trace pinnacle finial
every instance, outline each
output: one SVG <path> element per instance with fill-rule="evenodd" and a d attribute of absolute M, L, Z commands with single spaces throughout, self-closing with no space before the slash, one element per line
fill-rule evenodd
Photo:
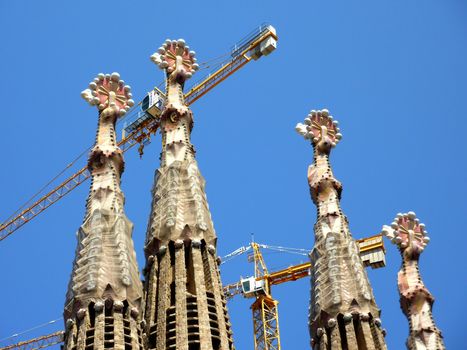
<path fill-rule="evenodd" d="M 174 74 L 175 77 L 183 82 L 191 77 L 199 68 L 199 66 L 195 57 L 196 53 L 190 50 L 183 39 L 173 40 L 167 39 L 164 43 L 150 58 L 159 68 L 165 70 L 170 75 Z"/>
<path fill-rule="evenodd" d="M 120 79 L 120 74 L 116 72 L 110 74 L 106 74 L 101 73 L 89 84 L 89 88 L 81 92 L 81 96 L 91 105 L 97 105 L 99 110 L 102 111 L 108 107 L 117 111 L 122 115 L 126 113 L 135 103 L 132 99 L 131 88 L 129 85 L 125 85 L 124 81 Z"/>
<path fill-rule="evenodd" d="M 414 212 L 411 211 L 407 213 L 398 213 L 396 217 L 390 226 L 384 225 L 382 231 L 382 233 L 390 239 L 392 243 L 396 244 L 400 249 L 402 251 L 409 250 L 417 254 L 421 253 L 429 242 L 430 240 L 425 229 L 425 225 L 419 221 Z"/>
<path fill-rule="evenodd" d="M 312 110 L 304 120 L 304 123 L 298 123 L 295 128 L 298 133 L 306 139 L 310 139 L 314 147 L 324 150 L 330 150 L 330 148 L 335 147 L 342 137 L 342 136 L 339 132 L 338 123 L 329 113 L 328 109 L 318 110 L 319 111 Z"/>

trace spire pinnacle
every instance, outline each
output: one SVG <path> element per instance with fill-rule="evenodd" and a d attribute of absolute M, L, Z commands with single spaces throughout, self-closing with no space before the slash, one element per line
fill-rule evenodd
<path fill-rule="evenodd" d="M 424 224 L 420 222 L 413 211 L 404 214 L 398 213 L 391 226 L 383 225 L 382 233 L 390 239 L 392 243 L 396 244 L 402 252 L 406 252 L 412 255 L 420 255 L 431 239 L 427 236 L 427 232 Z"/>
<path fill-rule="evenodd" d="M 98 125 L 95 144 L 89 155 L 88 166 L 91 176 L 91 186 L 86 204 L 86 213 L 77 235 L 77 248 L 72 272 L 65 303 L 64 317 L 66 321 L 65 344 L 64 349 L 68 350 L 80 348 L 82 344 L 97 350 L 108 348 L 110 344 L 123 345 L 123 334 L 129 337 L 132 349 L 141 348 L 140 336 L 142 331 L 139 314 L 143 297 L 143 292 L 132 237 L 133 224 L 127 218 L 124 211 L 124 195 L 120 187 L 120 183 L 124 165 L 123 155 L 116 142 L 115 125 L 118 116 L 123 114 L 134 105 L 129 86 L 125 86 L 118 73 L 107 74 L 99 74 L 81 94 L 84 99 L 99 110 Z"/>
<path fill-rule="evenodd" d="M 167 39 L 164 43 L 150 58 L 160 69 L 165 70 L 168 75 L 179 82 L 182 83 L 191 78 L 194 73 L 200 68 L 195 57 L 196 53 L 190 50 L 189 46 L 187 46 L 184 39 L 173 40 Z"/>
<path fill-rule="evenodd" d="M 326 153 L 329 153 L 331 148 L 335 147 L 342 137 L 342 135 L 338 126 L 338 122 L 330 115 L 328 109 L 318 110 L 319 111 L 312 110 L 304 120 L 304 124 L 299 122 L 296 126 L 296 131 L 306 139 L 310 139 L 313 147 Z"/>
<path fill-rule="evenodd" d="M 120 79 L 120 74 L 116 72 L 105 75 L 103 73 L 99 73 L 95 79 L 89 84 L 89 88 L 81 92 L 81 96 L 92 106 L 96 105 L 101 113 L 107 108 L 108 112 L 114 113 L 118 112 L 120 115 L 124 115 L 134 104 L 132 97 L 131 88 L 129 85 L 125 85 L 124 80 Z"/>
<path fill-rule="evenodd" d="M 333 119 L 328 110 L 312 110 L 302 123 L 297 124 L 296 131 L 307 139 L 311 140 L 314 150 L 314 159 L 308 170 L 308 180 L 311 197 L 317 208 L 317 220 L 314 227 L 315 235 L 315 243 L 311 255 L 311 279 L 312 283 L 309 326 L 313 349 L 321 350 L 342 348 L 357 349 L 386 349 L 381 324 L 379 317 L 380 313 L 373 296 L 372 290 L 355 242 L 351 235 L 347 220 L 340 206 L 342 184 L 334 177 L 329 160 L 330 151 L 340 140 L 342 136 L 339 132 L 338 123 Z"/>
<path fill-rule="evenodd" d="M 183 90 L 185 81 L 190 78 L 199 67 L 193 53 L 183 39 L 166 41 L 150 59 L 166 72 L 166 101 L 160 117 L 160 128 L 162 136 L 161 166 L 156 172 L 153 190 L 153 200 L 146 238 L 145 250 L 146 256 L 145 279 L 146 283 L 145 316 L 148 332 L 148 349 L 215 349 L 230 350 L 234 349 L 231 330 L 217 264 L 216 249 L 217 238 L 211 217 L 205 191 L 205 181 L 200 172 L 196 161 L 194 148 L 191 142 L 191 132 L 193 124 L 193 114 L 185 102 Z"/>

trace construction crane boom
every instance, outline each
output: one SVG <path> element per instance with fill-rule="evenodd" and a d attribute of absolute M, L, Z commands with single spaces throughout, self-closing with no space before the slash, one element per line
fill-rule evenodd
<path fill-rule="evenodd" d="M 236 295 L 241 294 L 247 298 L 256 298 L 251 306 L 253 319 L 254 347 L 255 350 L 280 350 L 281 346 L 279 324 L 278 305 L 278 301 L 273 298 L 271 292 L 271 286 L 300 279 L 310 275 L 311 262 L 292 266 L 275 272 L 269 273 L 261 252 L 259 248 L 271 248 L 275 250 L 291 252 L 302 254 L 304 250 L 281 247 L 275 247 L 251 242 L 251 248 L 253 251 L 253 260 L 255 264 L 255 276 L 243 279 L 238 282 L 224 286 L 224 293 L 228 301 Z M 370 266 L 373 268 L 377 268 L 385 266 L 385 250 L 382 235 L 377 235 L 357 240 L 356 242 L 360 251 L 360 255 L 365 266 Z M 249 251 L 244 246 L 230 254 L 238 255 L 244 252 Z"/>
<path fill-rule="evenodd" d="M 185 101 L 189 104 L 193 103 L 217 85 L 248 63 L 252 59 L 256 60 L 265 55 L 267 55 L 275 49 L 278 38 L 275 29 L 271 26 L 267 24 L 263 24 L 257 29 L 233 47 L 231 51 L 231 60 L 223 65 L 213 73 L 208 75 L 205 79 L 188 91 L 185 95 Z"/>
<path fill-rule="evenodd" d="M 385 266 L 385 251 L 383 239 L 381 233 L 376 235 L 356 240 L 364 266 L 374 268 L 372 269 L 383 267 Z M 256 280 L 267 280 L 268 286 L 276 285 L 291 281 L 294 281 L 308 276 L 311 266 L 310 262 L 295 265 L 267 274 L 260 276 L 256 276 Z M 243 293 L 242 285 L 242 281 L 238 281 L 224 286 L 224 292 L 227 300 L 231 299 L 235 296 Z M 241 252 L 248 251 L 245 247 L 242 247 Z M 267 245 L 257 244 L 261 247 L 268 247 Z"/>
<path fill-rule="evenodd" d="M 193 87 L 185 95 L 185 101 L 188 106 L 192 104 L 232 74 L 252 60 L 256 60 L 263 56 L 267 55 L 275 49 L 277 40 L 275 29 L 271 25 L 263 24 L 257 29 L 232 48 L 230 60 Z M 0 241 L 4 240 L 14 232 L 37 216 L 85 181 L 90 177 L 87 167 L 84 167 L 60 184 L 31 205 L 4 223 L 0 225 Z M 159 126 L 159 119 L 142 111 L 145 117 L 132 125 L 131 132 L 119 142 L 119 146 L 124 152 L 138 144 L 142 145 L 149 140 L 152 134 L 155 134 Z M 164 100 L 164 94 L 156 88 L 152 91 L 157 91 Z"/>
<path fill-rule="evenodd" d="M 85 166 L 31 205 L 31 206 L 22 211 L 10 220 L 0 226 L 0 242 L 22 226 L 33 219 L 38 215 L 69 193 L 74 189 L 87 180 L 91 176 L 86 166 Z M 140 142 L 143 135 L 148 135 L 157 131 L 157 127 L 155 123 L 147 123 L 145 124 L 141 124 L 139 128 L 120 141 L 119 144 L 120 148 L 125 152 Z"/>
<path fill-rule="evenodd" d="M 20 342 L 15 344 L 0 348 L 0 350 L 11 350 L 15 349 L 22 350 L 30 350 L 41 349 L 62 343 L 64 339 L 64 331 L 59 331 L 54 333 Z"/>

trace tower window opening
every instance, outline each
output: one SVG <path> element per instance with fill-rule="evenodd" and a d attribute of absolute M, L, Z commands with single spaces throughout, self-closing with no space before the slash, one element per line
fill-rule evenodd
<path fill-rule="evenodd" d="M 175 282 L 172 282 L 170 285 L 170 305 L 173 306 L 175 305 L 176 296 L 175 293 L 176 293 Z"/>
<path fill-rule="evenodd" d="M 185 249 L 185 263 L 187 278 L 186 289 L 187 287 L 187 292 L 196 295 L 196 288 L 194 272 L 193 252 L 191 247 Z"/>
<path fill-rule="evenodd" d="M 172 241 L 169 242 L 169 246 L 170 260 L 171 266 L 174 266 L 175 264 L 175 249 L 174 242 Z"/>
<path fill-rule="evenodd" d="M 90 327 L 95 327 L 95 313 L 94 304 L 95 303 L 91 302 L 88 307 L 90 322 Z"/>
<path fill-rule="evenodd" d="M 341 340 L 341 344 L 342 350 L 348 350 L 347 334 L 346 331 L 344 319 L 342 314 L 339 314 L 337 318 L 337 323 L 339 330 Z"/>
<path fill-rule="evenodd" d="M 212 338 L 212 344 L 213 350 L 220 350 L 220 339 L 213 337 Z"/>

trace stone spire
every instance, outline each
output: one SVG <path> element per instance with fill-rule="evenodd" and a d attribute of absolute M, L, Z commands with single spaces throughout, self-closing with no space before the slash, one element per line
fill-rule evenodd
<path fill-rule="evenodd" d="M 91 187 L 87 201 L 85 218 L 77 234 L 78 241 L 71 279 L 66 297 L 64 316 L 66 322 L 65 349 L 74 350 L 95 349 L 141 349 L 141 335 L 140 312 L 143 292 L 132 239 L 133 226 L 124 213 L 124 196 L 120 188 L 120 180 L 124 165 L 122 152 L 116 144 L 115 125 L 118 116 L 123 114 L 135 103 L 131 99 L 130 86 L 125 86 L 118 73 L 111 75 L 99 74 L 82 94 L 89 103 L 98 107 L 99 113 L 98 129 L 95 144 L 89 155 L 88 166 L 91 176 Z"/>
<path fill-rule="evenodd" d="M 400 305 L 409 322 L 410 332 L 406 343 L 408 350 L 441 350 L 445 349 L 441 332 L 436 326 L 432 314 L 432 306 L 435 299 L 425 286 L 421 278 L 419 267 L 419 259 L 421 254 L 429 241 L 424 224 L 419 222 L 414 212 L 410 212 L 405 214 L 398 214 L 391 226 L 383 226 L 383 234 L 387 236 L 393 243 L 397 245 L 402 257 L 402 265 L 398 275 L 398 286 L 400 297 Z"/>
<path fill-rule="evenodd" d="M 167 101 L 162 113 L 160 125 L 162 136 L 161 167 L 156 171 L 154 186 L 152 192 L 153 198 L 145 245 L 146 262 L 145 275 L 146 304 L 145 309 L 146 331 L 148 338 L 148 349 L 164 350 L 168 349 L 187 350 L 224 350 L 233 349 L 231 328 L 221 283 L 216 252 L 216 237 L 205 193 L 205 181 L 199 171 L 190 137 L 193 124 L 192 113 L 184 101 L 183 87 L 185 82 L 198 68 L 194 54 L 181 38 L 177 41 L 167 40 L 151 58 L 167 75 Z"/>
<path fill-rule="evenodd" d="M 312 199 L 317 207 L 317 221 L 314 228 L 315 234 L 315 244 L 311 254 L 311 293 L 309 325 L 313 350 L 362 349 L 369 350 L 386 349 L 380 318 L 380 312 L 376 304 L 356 243 L 349 230 L 347 219 L 340 206 L 342 184 L 334 177 L 329 160 L 331 149 L 342 139 L 337 124 L 325 109 L 321 111 L 312 111 L 305 120 L 305 124 L 297 124 L 296 129 L 299 134 L 310 140 L 314 149 L 314 161 L 308 170 L 308 180 Z"/>

